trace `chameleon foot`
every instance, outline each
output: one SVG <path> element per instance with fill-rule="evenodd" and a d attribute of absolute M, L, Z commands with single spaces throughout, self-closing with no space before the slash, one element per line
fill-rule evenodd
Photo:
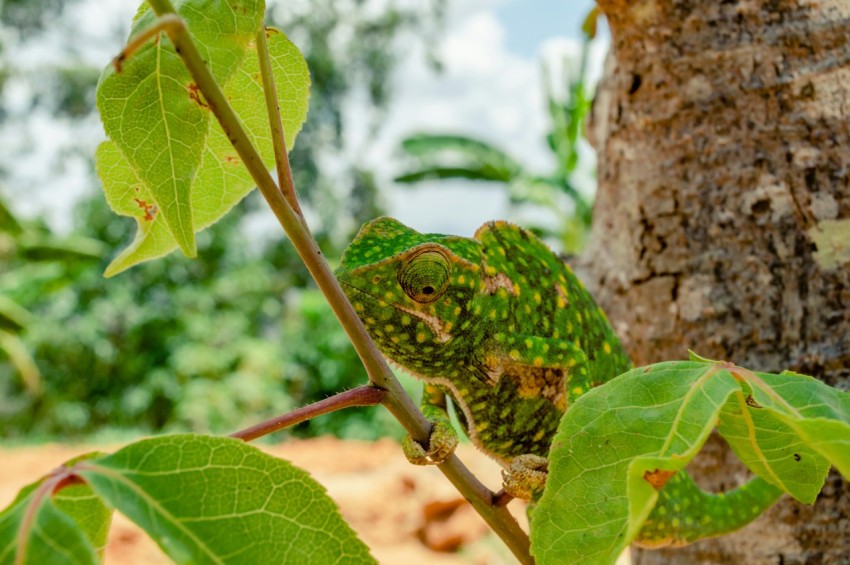
<path fill-rule="evenodd" d="M 536 500 L 542 494 L 548 474 L 548 460 L 541 456 L 530 454 L 524 454 L 514 458 L 507 469 L 502 471 L 504 491 L 514 497 L 527 501 Z"/>
<path fill-rule="evenodd" d="M 409 462 L 416 465 L 429 465 L 442 463 L 453 453 L 458 443 L 458 435 L 450 424 L 440 421 L 433 422 L 428 444 L 428 450 L 408 435 L 402 442 L 402 449 Z"/>

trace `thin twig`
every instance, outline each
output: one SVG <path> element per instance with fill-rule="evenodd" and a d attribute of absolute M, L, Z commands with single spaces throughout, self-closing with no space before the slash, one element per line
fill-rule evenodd
<path fill-rule="evenodd" d="M 266 105 L 268 112 L 278 178 L 278 186 L 293 209 L 299 216 L 303 216 L 297 197 L 294 191 L 294 185 L 286 145 L 276 90 L 271 69 L 271 64 L 267 41 L 267 31 L 263 26 L 257 34 L 256 44 L 263 84 Z"/>
<path fill-rule="evenodd" d="M 289 427 L 318 416 L 346 408 L 362 406 L 374 406 L 380 403 L 386 393 L 381 389 L 368 385 L 364 385 L 338 394 L 271 419 L 231 434 L 230 437 L 249 441 Z"/>

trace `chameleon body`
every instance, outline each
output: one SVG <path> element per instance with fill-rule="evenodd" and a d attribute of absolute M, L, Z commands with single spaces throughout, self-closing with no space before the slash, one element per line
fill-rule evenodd
<path fill-rule="evenodd" d="M 426 383 L 422 411 L 446 433 L 445 396 L 451 397 L 468 436 L 475 445 L 509 469 L 521 463 L 544 461 L 562 415 L 580 395 L 630 369 L 630 361 L 607 319 L 567 264 L 533 234 L 507 222 L 489 222 L 478 229 L 473 238 L 419 233 L 390 218 L 380 218 L 365 225 L 345 252 L 336 274 L 360 318 L 384 355 Z M 683 471 L 668 481 L 661 490 L 658 503 L 637 539 L 646 545 L 680 544 L 742 527 L 778 497 L 778 490 L 758 479 L 725 495 L 704 494 Z M 437 449 L 426 453 L 438 462 L 448 454 Z M 413 462 L 424 463 L 424 451 L 418 455 L 406 451 Z M 538 493 L 533 486 L 524 491 L 526 499 Z M 536 473 L 519 471 L 521 482 Z"/>

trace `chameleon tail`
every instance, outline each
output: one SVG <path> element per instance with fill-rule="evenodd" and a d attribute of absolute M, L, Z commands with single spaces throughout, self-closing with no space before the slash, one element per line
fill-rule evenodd
<path fill-rule="evenodd" d="M 713 494 L 701 490 L 687 473 L 683 471 L 673 476 L 660 491 L 657 503 L 634 541 L 639 545 L 646 547 L 682 546 L 704 538 L 721 535 L 739 529 L 753 520 L 769 507 L 782 495 L 783 491 L 759 477 L 755 477 L 743 485 L 727 493 Z"/>

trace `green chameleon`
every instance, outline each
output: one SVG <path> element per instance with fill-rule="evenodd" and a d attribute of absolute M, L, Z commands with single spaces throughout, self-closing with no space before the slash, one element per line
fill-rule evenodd
<path fill-rule="evenodd" d="M 421 408 L 433 425 L 428 450 L 408 437 L 404 443 L 405 455 L 415 464 L 440 463 L 453 452 L 458 440 L 448 418 L 446 396 L 450 397 L 472 443 L 505 467 L 505 489 L 511 496 L 536 500 L 545 484 L 548 451 L 562 415 L 580 395 L 630 369 L 631 363 L 605 315 L 567 265 L 532 233 L 506 222 L 489 222 L 478 229 L 473 238 L 418 233 L 392 218 L 379 218 L 365 225 L 344 253 L 336 276 L 378 347 L 390 360 L 427 383 Z M 741 528 L 777 499 L 781 491 L 758 478 L 729 493 L 714 495 L 701 491 L 687 474 L 681 471 L 660 486 L 659 501 L 635 541 L 647 546 L 679 545 Z"/>

